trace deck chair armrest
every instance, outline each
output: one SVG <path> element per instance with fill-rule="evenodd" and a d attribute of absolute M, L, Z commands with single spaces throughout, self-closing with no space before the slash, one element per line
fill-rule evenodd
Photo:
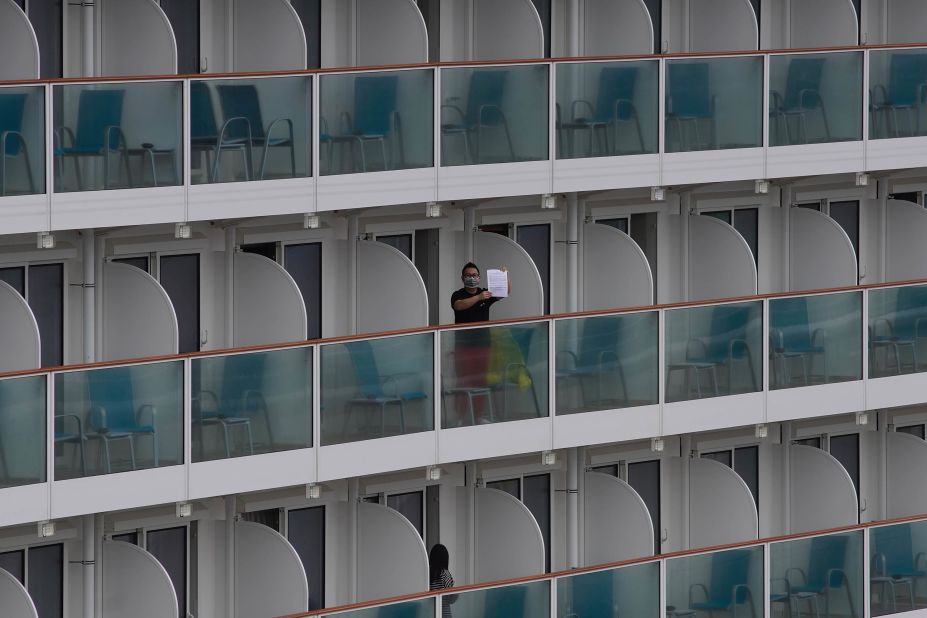
<path fill-rule="evenodd" d="M 703 602 L 707 602 L 710 598 L 707 586 L 701 583 L 697 583 L 689 585 L 689 604 L 690 606 L 696 602 L 695 597 L 693 593 L 696 590 L 700 590 L 703 596 L 704 600 Z"/>
<path fill-rule="evenodd" d="M 927 337 L 927 331 L 922 336 L 922 325 L 927 325 L 927 318 L 919 318 L 915 320 L 915 340 L 923 337 Z"/>
<path fill-rule="evenodd" d="M 272 121 L 268 127 L 265 136 L 265 140 L 269 143 L 273 135 L 275 128 L 279 125 L 284 125 L 287 127 L 290 141 L 294 141 L 294 128 L 293 121 L 288 118 L 279 118 Z"/>
<path fill-rule="evenodd" d="M 113 125 L 109 125 L 104 128 L 104 151 L 108 150 L 111 151 L 123 151 L 127 150 L 127 141 L 123 132 L 120 127 Z M 114 149 L 111 145 L 115 136 L 117 145 Z"/>
<path fill-rule="evenodd" d="M 577 354 L 569 350 L 561 350 L 556 353 L 556 363 L 559 367 L 561 361 L 559 359 L 563 358 L 568 359 L 572 364 L 572 368 L 575 369 L 578 364 L 578 359 Z"/>
<path fill-rule="evenodd" d="M 770 340 L 770 349 L 774 352 L 784 352 L 785 348 L 784 343 L 784 334 L 781 329 L 774 328 L 770 328 L 769 338 Z"/>
<path fill-rule="evenodd" d="M 781 112 L 784 105 L 784 99 L 782 95 L 778 91 L 774 90 L 770 90 L 770 111 L 773 111 L 777 113 Z"/>
<path fill-rule="evenodd" d="M 504 113 L 502 109 L 499 105 L 491 104 L 483 104 L 479 109 L 478 122 L 480 126 L 495 126 L 506 125 L 507 121 Z M 499 123 L 494 123 L 484 122 L 484 115 L 490 111 L 494 111 L 498 113 L 499 119 Z"/>
<path fill-rule="evenodd" d="M 804 570 L 798 567 L 792 567 L 785 570 L 785 578 L 789 581 L 791 586 L 792 581 L 789 577 L 791 573 L 797 573 L 801 578 L 800 585 L 807 585 L 807 576 Z"/>
<path fill-rule="evenodd" d="M 218 397 L 212 390 L 202 390 L 198 394 L 193 396 L 191 401 L 194 411 L 200 413 L 204 410 L 213 411 L 218 411 L 219 407 Z"/>
<path fill-rule="evenodd" d="M 835 568 L 829 569 L 826 573 L 826 579 L 825 583 L 828 588 L 837 587 L 841 586 L 845 584 L 849 585 L 849 581 L 847 576 L 845 572 L 842 568 Z M 838 576 L 840 580 L 840 584 L 837 586 L 831 586 L 834 576 Z"/>
<path fill-rule="evenodd" d="M 386 386 L 391 385 L 392 395 L 397 396 L 400 390 L 401 381 L 419 379 L 420 375 L 418 372 L 406 371 L 408 372 L 400 372 L 384 375 L 381 378 L 381 385 L 386 392 L 388 390 Z"/>
<path fill-rule="evenodd" d="M 97 432 L 104 433 L 108 430 L 107 413 L 105 406 L 95 405 L 91 405 L 88 410 L 87 418 L 89 419 L 88 425 Z"/>
<path fill-rule="evenodd" d="M 347 111 L 342 111 L 339 116 L 340 132 L 343 135 L 349 135 L 353 133 L 353 120 L 351 114 Z"/>
<path fill-rule="evenodd" d="M 704 358 L 708 352 L 708 345 L 706 339 L 699 337 L 697 338 L 690 338 L 687 343 L 686 348 L 686 360 L 690 360 L 693 358 Z"/>
<path fill-rule="evenodd" d="M 870 562 L 871 574 L 877 576 L 885 576 L 887 573 L 887 563 L 886 556 L 882 553 L 876 553 L 872 555 Z"/>
<path fill-rule="evenodd" d="M 245 411 L 252 410 L 259 410 L 266 413 L 267 409 L 266 401 L 262 393 L 257 390 L 251 389 L 244 392 L 242 396 L 243 400 L 243 408 Z"/>
<path fill-rule="evenodd" d="M 748 357 L 750 354 L 750 347 L 748 343 L 745 339 L 732 339 L 728 345 L 728 358 L 730 359 Z"/>
<path fill-rule="evenodd" d="M 614 101 L 613 112 L 613 120 L 617 120 L 619 117 L 619 113 L 623 106 L 627 108 L 630 112 L 630 116 L 635 117 L 637 116 L 636 108 L 632 100 L 626 99 L 618 99 Z"/>
<path fill-rule="evenodd" d="M 878 84 L 870 89 L 870 105 L 876 107 L 885 107 L 889 102 L 887 91 L 884 85 Z M 875 96 L 878 93 L 880 97 Z"/>
<path fill-rule="evenodd" d="M 442 124 L 443 122 L 443 115 L 445 110 L 449 110 L 453 111 L 457 113 L 459 118 L 458 124 L 464 124 L 465 120 L 465 115 L 463 111 L 458 105 L 452 104 L 441 104 Z"/>
<path fill-rule="evenodd" d="M 7 140 L 13 137 L 18 139 L 22 147 L 26 147 L 26 143 L 24 138 L 22 134 L 18 131 L 13 131 L 11 130 L 0 133 L 0 155 L 4 154 L 6 148 Z"/>
<path fill-rule="evenodd" d="M 784 592 L 789 598 L 792 594 L 791 590 L 792 586 L 790 582 L 787 577 L 780 578 L 770 578 L 770 588 L 772 592 L 773 585 L 777 583 L 782 583 L 784 586 Z"/>
<path fill-rule="evenodd" d="M 219 133 L 217 146 L 221 148 L 227 136 L 227 133 L 232 126 L 239 124 L 243 124 L 246 130 L 247 138 L 249 145 L 253 143 L 253 137 L 252 128 L 249 120 L 246 117 L 240 116 L 227 119 L 223 124 Z"/>
<path fill-rule="evenodd" d="M 890 339 L 893 337 L 894 330 L 892 321 L 887 318 L 884 317 L 878 318 L 873 321 L 873 325 L 871 329 L 870 337 L 877 336 L 880 331 L 880 326 L 884 327 L 886 333 Z"/>
<path fill-rule="evenodd" d="M 393 110 L 390 115 L 390 129 L 393 134 L 401 135 L 402 125 L 400 112 L 397 110 Z"/>
<path fill-rule="evenodd" d="M 78 435 L 82 437 L 84 433 L 83 428 L 83 424 L 84 422 L 80 415 L 71 413 L 65 414 L 55 415 L 54 420 L 56 427 L 60 423 L 63 429 L 65 423 L 64 421 L 68 419 L 72 419 L 76 425 Z"/>
<path fill-rule="evenodd" d="M 513 373 L 519 369 L 519 368 L 525 371 L 529 378 L 532 378 L 527 366 L 525 363 L 518 362 L 506 363 L 503 373 L 503 384 L 510 383 L 509 377 L 516 374 Z"/>
<path fill-rule="evenodd" d="M 136 418 L 139 425 L 146 424 L 156 428 L 157 408 L 151 404 L 143 404 L 137 409 Z M 146 414 L 149 416 L 150 422 L 144 424 L 143 419 Z"/>
<path fill-rule="evenodd" d="M 738 595 L 742 589 L 745 594 L 745 601 L 749 602 L 750 605 L 753 605 L 753 601 L 752 592 L 750 588 L 747 584 L 737 584 L 732 588 L 731 599 L 731 608 L 737 604 Z"/>
<path fill-rule="evenodd" d="M 826 346 L 828 334 L 827 328 L 820 327 L 813 330 L 811 340 L 813 346 L 818 347 L 822 347 Z"/>
<path fill-rule="evenodd" d="M 584 99 L 580 99 L 572 102 L 570 110 L 570 119 L 575 122 L 578 119 L 584 117 L 577 114 L 577 107 L 585 108 L 589 118 L 593 118 L 595 116 L 594 107 L 590 102 Z"/>
<path fill-rule="evenodd" d="M 64 126 L 57 128 L 54 132 L 55 148 L 66 148 L 64 138 L 67 137 L 72 148 L 76 140 L 74 132 L 68 127 Z"/>
<path fill-rule="evenodd" d="M 606 350 L 599 353 L 598 358 L 598 365 L 600 368 L 606 365 L 606 363 L 612 363 L 617 364 L 619 360 L 618 354 L 614 351 L 610 350 Z"/>
<path fill-rule="evenodd" d="M 799 103 L 802 109 L 811 109 L 819 103 L 823 107 L 823 99 L 817 89 L 803 89 L 799 91 Z M 810 99 L 810 105 L 806 105 L 806 98 Z"/>
<path fill-rule="evenodd" d="M 915 556 L 914 561 L 915 569 L 920 570 L 927 571 L 927 552 L 918 552 Z M 923 568 L 918 568 L 922 565 L 923 563 Z"/>

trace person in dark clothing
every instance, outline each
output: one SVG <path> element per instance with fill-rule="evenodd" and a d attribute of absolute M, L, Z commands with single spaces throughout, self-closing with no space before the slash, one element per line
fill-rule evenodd
<path fill-rule="evenodd" d="M 455 314 L 455 323 L 469 323 L 485 321 L 489 321 L 489 310 L 491 306 L 502 298 L 495 297 L 485 288 L 480 288 L 480 270 L 474 263 L 468 262 L 461 271 L 461 277 L 464 287 L 454 292 L 451 298 L 451 304 Z M 507 273 L 507 268 L 503 266 L 500 270 Z M 509 294 L 511 294 L 511 280 L 509 280 Z"/>
<path fill-rule="evenodd" d="M 454 581 L 449 571 L 449 553 L 446 547 L 442 544 L 435 544 L 432 548 L 429 554 L 429 568 L 430 590 L 438 590 L 454 587 Z M 457 595 L 445 595 L 442 601 L 442 618 L 452 618 L 451 606 L 457 599 Z"/>

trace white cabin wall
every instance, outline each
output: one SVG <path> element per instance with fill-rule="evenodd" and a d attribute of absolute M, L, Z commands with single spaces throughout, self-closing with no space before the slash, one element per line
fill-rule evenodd
<path fill-rule="evenodd" d="M 321 64 L 322 68 L 351 66 L 352 58 L 351 47 L 353 43 L 352 30 L 351 2 L 342 0 L 323 0 L 321 10 Z"/>

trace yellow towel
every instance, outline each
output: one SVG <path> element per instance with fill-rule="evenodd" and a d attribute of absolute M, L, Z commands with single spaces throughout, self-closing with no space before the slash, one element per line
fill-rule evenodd
<path fill-rule="evenodd" d="M 531 378 L 525 367 L 526 362 L 522 351 L 513 337 L 510 330 L 500 328 L 490 330 L 491 340 L 491 352 L 489 370 L 487 377 L 487 383 L 491 386 L 501 386 L 506 378 L 506 368 L 510 365 L 517 363 L 518 367 L 509 367 L 508 381 L 516 386 L 522 391 L 530 387 L 532 383 Z"/>

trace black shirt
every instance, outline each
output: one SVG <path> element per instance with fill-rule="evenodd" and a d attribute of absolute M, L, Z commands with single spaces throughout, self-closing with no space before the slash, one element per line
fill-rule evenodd
<path fill-rule="evenodd" d="M 455 319 L 456 324 L 467 323 L 480 322 L 489 320 L 489 310 L 491 305 L 501 299 L 497 297 L 491 297 L 488 299 L 479 301 L 469 308 L 462 311 L 454 309 Z M 475 293 L 468 292 L 466 288 L 461 288 L 453 293 L 451 300 L 452 309 L 457 301 L 474 297 L 487 290 L 484 288 L 477 288 Z"/>

